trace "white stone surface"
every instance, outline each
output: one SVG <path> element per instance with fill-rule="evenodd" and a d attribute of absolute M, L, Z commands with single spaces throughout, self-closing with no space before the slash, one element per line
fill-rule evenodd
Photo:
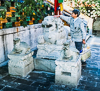
<path fill-rule="evenodd" d="M 79 58 L 77 60 L 73 61 L 70 60 L 72 59 L 68 60 L 70 59 L 56 60 L 55 62 L 56 66 L 55 71 L 55 83 L 57 84 L 61 84 L 68 85 L 70 87 L 76 87 L 81 76 L 81 56 L 79 56 Z"/>
<path fill-rule="evenodd" d="M 97 31 L 100 31 L 100 18 L 96 18 L 98 19 L 95 21 L 93 25 L 93 29 Z"/>
<path fill-rule="evenodd" d="M 22 41 L 27 43 L 31 48 L 31 50 L 33 50 L 37 48 L 37 38 L 41 33 L 42 35 L 43 29 L 41 26 L 41 24 L 35 24 L 33 25 L 28 25 L 28 26 L 24 28 L 23 26 L 18 27 L 18 34 L 17 31 L 17 27 L 2 29 L 0 29 L 0 66 L 2 62 L 3 63 L 7 63 L 6 62 L 8 59 L 7 55 L 10 53 L 13 48 L 13 39 L 16 38 L 20 38 L 21 40 Z"/>
<path fill-rule="evenodd" d="M 62 54 L 63 47 L 63 43 L 65 43 L 67 38 L 66 32 L 63 27 L 64 26 L 63 23 L 60 18 L 54 18 L 54 16 L 48 16 L 46 17 L 45 17 L 42 23 L 43 30 L 43 34 L 38 36 L 38 43 L 37 47 L 38 49 L 37 54 L 37 58 L 43 58 L 54 59 L 58 59 L 63 53 Z"/>
<path fill-rule="evenodd" d="M 30 44 L 31 48 L 36 48 L 38 43 L 38 42 L 37 38 L 38 39 L 37 37 L 43 33 L 43 28 L 37 28 L 35 29 L 31 29 L 30 31 L 30 35 L 34 35 L 32 36 L 30 36 L 30 40 L 31 40 L 30 42 L 31 46 Z"/>
<path fill-rule="evenodd" d="M 19 56 L 19 55 L 12 56 L 16 58 L 16 60 L 11 60 L 13 59 L 9 60 L 8 65 L 9 74 L 13 75 L 18 76 L 26 77 L 34 68 L 33 60 L 32 53 L 31 53 L 27 55 L 20 56 L 21 57 L 19 61 Z"/>
<path fill-rule="evenodd" d="M 51 60 L 45 59 L 34 58 L 34 68 L 35 70 L 39 70 L 44 71 L 51 72 L 55 73 L 55 69 L 56 65 L 55 64 L 55 60 Z"/>
<path fill-rule="evenodd" d="M 68 26 L 64 26 L 64 31 L 65 29 L 67 37 L 68 39 L 68 35 L 70 34 L 70 27 Z"/>
<path fill-rule="evenodd" d="M 91 55 L 91 49 L 89 48 L 90 49 L 84 48 L 83 52 L 81 54 L 81 60 L 82 62 L 86 62 L 86 58 L 87 60 Z"/>
<path fill-rule="evenodd" d="M 74 58 L 70 61 L 76 61 L 79 55 L 79 51 L 73 46 L 72 47 L 73 44 L 74 43 L 69 40 L 68 40 L 62 45 L 64 45 L 63 50 L 64 54 L 63 52 L 63 58 L 68 59 L 70 59 L 71 57 Z"/>
<path fill-rule="evenodd" d="M 31 72 L 34 68 L 33 59 L 32 54 L 33 56 L 33 51 L 32 53 L 29 46 L 27 46 L 29 45 L 24 42 L 20 42 L 20 39 L 19 38 L 15 38 L 14 41 L 14 47 L 10 54 L 9 53 L 8 57 L 10 60 L 8 64 L 9 74 L 14 75 L 18 75 L 23 77 L 27 76 L 27 74 Z"/>
<path fill-rule="evenodd" d="M 30 41 L 29 36 L 29 31 L 28 28 L 25 32 L 25 30 L 23 31 L 19 31 L 17 34 L 16 32 L 13 36 L 15 37 L 12 39 L 19 38 L 22 40 L 20 41 L 26 42 L 29 46 L 30 42 L 29 44 Z"/>
<path fill-rule="evenodd" d="M 11 35 L 5 35 L 4 38 L 5 52 L 5 55 L 7 55 L 12 51 L 13 47 L 13 34 L 9 34 Z M 8 58 L 9 57 L 5 56 L 5 59 L 8 60 Z M 10 38 L 10 42 L 9 44 L 9 40 Z M 9 30 L 8 29 L 8 31 L 9 31 Z"/>
<path fill-rule="evenodd" d="M 46 45 L 42 46 L 41 45 L 37 45 L 37 48 L 40 48 L 38 49 L 37 58 L 43 58 L 52 59 L 56 59 L 60 57 L 63 57 L 63 46 L 50 45 Z"/>
<path fill-rule="evenodd" d="M 0 36 L 0 63 L 2 63 L 5 59 L 5 57 L 4 50 L 5 52 L 3 43 L 4 42 L 2 36 Z"/>

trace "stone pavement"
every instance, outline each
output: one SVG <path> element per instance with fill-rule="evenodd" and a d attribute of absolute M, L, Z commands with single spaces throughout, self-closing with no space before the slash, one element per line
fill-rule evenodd
<path fill-rule="evenodd" d="M 91 57 L 87 59 L 86 63 L 82 63 L 82 74 L 80 79 L 79 84 L 76 88 L 70 88 L 64 85 L 56 85 L 55 82 L 55 75 L 56 74 L 47 72 L 41 71 L 32 71 L 28 76 L 23 78 L 24 77 L 12 76 L 8 74 L 8 69 L 7 65 L 3 67 L 0 68 L 0 91 L 100 91 L 100 41 L 99 43 L 100 37 L 94 37 L 94 36 L 90 38 L 89 39 L 87 43 L 91 45 Z"/>

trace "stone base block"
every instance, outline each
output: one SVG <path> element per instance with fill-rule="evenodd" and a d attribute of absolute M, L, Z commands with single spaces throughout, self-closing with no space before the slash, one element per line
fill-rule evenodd
<path fill-rule="evenodd" d="M 36 70 L 46 71 L 49 72 L 53 72 L 54 74 L 55 70 L 55 66 L 56 68 L 55 61 L 55 60 L 44 59 L 36 58 L 34 60 L 34 65 Z"/>
<path fill-rule="evenodd" d="M 79 58 L 75 61 L 74 62 L 70 61 L 66 60 L 68 61 L 64 60 L 56 60 L 55 62 L 57 66 L 56 65 L 55 72 L 55 83 L 58 84 L 62 84 L 67 85 L 71 87 L 76 87 L 81 76 L 81 56 L 79 56 Z"/>
<path fill-rule="evenodd" d="M 26 77 L 34 68 L 33 59 L 33 57 L 29 54 L 27 58 L 25 57 L 27 59 L 19 60 L 20 61 L 9 60 L 8 65 L 9 74 L 13 75 L 18 76 Z M 30 56 L 29 57 L 29 55 L 30 55 Z"/>
<path fill-rule="evenodd" d="M 87 61 L 85 60 L 91 56 L 91 50 L 89 49 L 87 49 L 81 53 L 81 61 L 83 62 Z"/>
<path fill-rule="evenodd" d="M 61 46 L 58 46 L 53 44 L 51 45 L 37 45 L 38 50 L 37 53 L 36 57 L 40 59 L 40 58 L 43 59 L 49 59 L 54 60 L 60 58 L 58 57 L 62 57 L 62 52 L 63 48 L 62 44 Z M 45 50 L 44 51 L 44 49 L 45 49 Z"/>

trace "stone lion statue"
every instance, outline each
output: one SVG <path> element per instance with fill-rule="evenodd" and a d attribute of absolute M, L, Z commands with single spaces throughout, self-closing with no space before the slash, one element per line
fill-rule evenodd
<path fill-rule="evenodd" d="M 38 37 L 38 43 L 41 44 L 52 44 L 59 45 L 63 45 L 63 44 L 66 40 L 66 36 L 67 38 L 66 33 L 66 32 L 63 27 L 63 23 L 61 19 L 59 18 L 54 18 L 54 16 L 47 16 L 46 18 L 45 16 L 43 23 L 42 21 L 42 25 L 44 32 L 44 34 L 39 36 Z"/>
<path fill-rule="evenodd" d="M 27 46 L 29 45 L 25 42 L 20 42 L 20 38 L 16 38 L 13 40 L 14 46 L 14 47 L 12 51 L 13 54 L 26 54 L 30 52 L 30 46 Z"/>
<path fill-rule="evenodd" d="M 70 47 L 70 41 L 68 40 L 62 45 L 64 45 L 63 52 L 63 58 L 66 59 L 70 59 L 72 61 L 76 61 L 78 57 L 79 53 L 79 52 L 76 48 L 72 47 Z"/>
<path fill-rule="evenodd" d="M 44 18 L 43 23 L 42 21 L 43 34 L 38 36 L 38 43 L 37 47 L 38 49 L 37 54 L 37 58 L 45 58 L 52 59 L 56 59 L 60 56 L 63 49 L 63 43 L 66 42 L 67 39 L 66 32 L 63 27 L 64 25 L 61 19 L 60 18 L 56 18 L 53 16 L 48 16 Z"/>

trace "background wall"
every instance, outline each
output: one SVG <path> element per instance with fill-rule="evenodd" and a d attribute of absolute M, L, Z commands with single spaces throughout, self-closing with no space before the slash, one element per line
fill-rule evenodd
<path fill-rule="evenodd" d="M 17 31 L 17 27 L 9 28 L 5 29 L 1 29 L 0 32 L 0 66 L 5 65 L 3 64 L 7 63 L 8 58 L 7 55 L 12 51 L 13 47 L 13 39 L 16 38 L 20 38 L 21 40 L 22 41 L 27 43 L 31 48 L 31 50 L 35 50 L 37 47 L 37 39 L 38 35 L 42 34 L 43 32 L 43 28 L 42 30 L 41 24 L 36 24 L 32 25 L 28 25 L 28 26 L 24 28 L 23 26 L 18 27 L 18 33 Z"/>

